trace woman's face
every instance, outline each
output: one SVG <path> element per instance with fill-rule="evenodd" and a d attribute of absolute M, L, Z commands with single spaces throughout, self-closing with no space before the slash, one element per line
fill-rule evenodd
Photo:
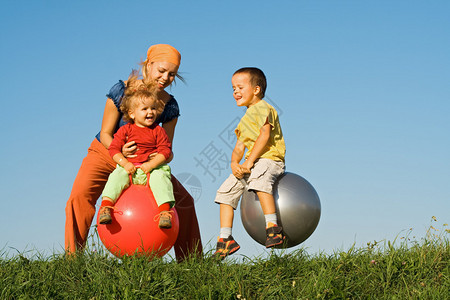
<path fill-rule="evenodd" d="M 148 72 L 148 76 L 151 77 L 146 79 L 149 81 L 155 83 L 159 90 L 163 90 L 171 84 L 175 78 L 178 70 L 178 66 L 172 63 L 168 62 L 153 62 L 147 64 Z"/>

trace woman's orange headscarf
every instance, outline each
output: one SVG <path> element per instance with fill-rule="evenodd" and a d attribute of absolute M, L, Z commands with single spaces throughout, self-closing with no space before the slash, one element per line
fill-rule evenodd
<path fill-rule="evenodd" d="M 151 46 L 148 50 L 147 55 L 147 60 L 150 62 L 154 62 L 163 61 L 172 63 L 178 66 L 180 65 L 181 57 L 181 56 L 177 49 L 167 44 L 159 44 Z"/>

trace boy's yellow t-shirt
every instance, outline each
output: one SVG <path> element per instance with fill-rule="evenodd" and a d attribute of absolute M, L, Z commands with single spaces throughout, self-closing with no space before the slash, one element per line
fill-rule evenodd
<path fill-rule="evenodd" d="M 260 156 L 263 158 L 271 159 L 275 161 L 283 161 L 284 163 L 286 148 L 277 112 L 273 107 L 264 100 L 260 100 L 259 102 L 249 107 L 236 128 L 235 132 L 239 141 L 243 142 L 248 150 L 245 156 L 245 160 L 248 158 L 259 135 L 261 127 L 267 122 L 271 125 L 271 132 L 266 151 Z"/>

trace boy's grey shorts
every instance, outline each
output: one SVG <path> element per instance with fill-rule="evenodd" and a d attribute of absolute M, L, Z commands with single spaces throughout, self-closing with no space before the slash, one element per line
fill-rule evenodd
<path fill-rule="evenodd" d="M 255 163 L 250 173 L 242 179 L 237 179 L 232 173 L 219 188 L 216 195 L 215 202 L 229 205 L 236 209 L 241 196 L 243 194 L 245 187 L 244 182 L 246 183 L 248 190 L 259 191 L 272 194 L 273 190 L 273 186 L 278 177 L 283 174 L 285 170 L 285 166 L 284 162 L 275 161 L 268 159 L 260 158 Z"/>

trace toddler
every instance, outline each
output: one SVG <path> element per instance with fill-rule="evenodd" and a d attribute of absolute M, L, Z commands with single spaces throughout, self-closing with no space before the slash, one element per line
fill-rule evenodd
<path fill-rule="evenodd" d="M 164 109 L 164 105 L 157 100 L 156 91 L 153 87 L 145 84 L 133 73 L 127 82 L 127 87 L 120 108 L 123 113 L 124 119 L 130 123 L 119 128 L 109 148 L 110 155 L 117 164 L 116 168 L 110 175 L 102 194 L 102 201 L 99 213 L 99 224 L 110 224 L 112 220 L 111 215 L 115 203 L 120 195 L 130 184 L 130 174 L 134 183 L 145 185 L 147 181 L 147 174 L 151 173 L 148 182 L 159 208 L 159 228 L 172 228 L 170 208 L 175 204 L 170 168 L 166 163 L 171 154 L 171 144 L 165 130 L 155 122 L 157 118 Z M 129 141 L 136 141 L 137 150 L 134 156 L 126 158 L 122 153 L 122 146 Z"/>

